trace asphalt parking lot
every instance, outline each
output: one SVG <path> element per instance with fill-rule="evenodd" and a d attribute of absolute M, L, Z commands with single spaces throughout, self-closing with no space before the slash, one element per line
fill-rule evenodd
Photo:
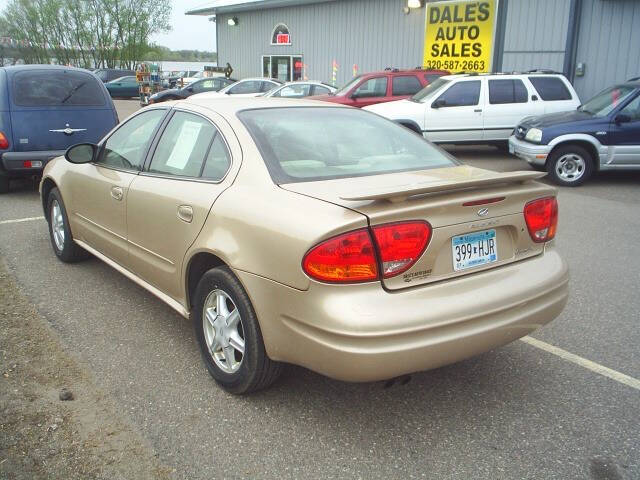
<path fill-rule="evenodd" d="M 38 194 L 29 183 L 20 183 L 0 199 L 0 255 L 31 302 L 60 335 L 68 349 L 90 368 L 98 384 L 120 408 L 121 415 L 149 442 L 161 462 L 174 468 L 176 478 L 423 478 L 484 479 L 640 479 L 640 295 L 640 258 L 636 249 L 640 234 L 640 172 L 599 175 L 583 187 L 559 190 L 560 217 L 557 244 L 571 267 L 571 295 L 563 315 L 531 337 L 543 343 L 521 341 L 451 366 L 413 375 L 410 383 L 386 388 L 383 383 L 351 384 L 334 381 L 298 367 L 290 367 L 272 389 L 239 399 L 217 388 L 202 363 L 190 324 L 147 292 L 95 258 L 79 264 L 62 264 L 52 253 L 45 221 Z M 530 169 L 526 163 L 487 147 L 450 148 L 453 155 L 474 166 L 499 170 Z M 135 101 L 116 101 L 121 120 L 138 107 Z M 562 350 L 545 351 L 547 344 Z M 603 366 L 613 371 L 596 371 Z"/>

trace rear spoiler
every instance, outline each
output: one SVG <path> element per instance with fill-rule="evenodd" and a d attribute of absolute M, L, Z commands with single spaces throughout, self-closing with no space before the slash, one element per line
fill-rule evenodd
<path fill-rule="evenodd" d="M 483 178 L 475 178 L 464 180 L 448 180 L 400 185 L 367 192 L 357 192 L 352 195 L 340 196 L 342 200 L 352 201 L 373 200 L 386 200 L 393 203 L 404 201 L 408 198 L 415 195 L 441 193 L 464 189 L 477 188 L 502 184 L 524 183 L 538 179 L 546 175 L 546 172 L 528 171 L 516 171 L 514 172 L 492 172 L 491 176 Z"/>

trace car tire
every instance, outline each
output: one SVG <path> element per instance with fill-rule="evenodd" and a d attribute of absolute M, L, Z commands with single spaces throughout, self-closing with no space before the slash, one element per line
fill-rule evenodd
<path fill-rule="evenodd" d="M 0 194 L 8 193 L 9 191 L 9 185 L 10 181 L 8 177 L 0 173 Z"/>
<path fill-rule="evenodd" d="M 217 267 L 208 271 L 203 275 L 196 288 L 191 316 L 196 336 L 203 359 L 210 374 L 220 386 L 230 393 L 237 394 L 245 394 L 269 387 L 280 375 L 283 367 L 281 363 L 272 361 L 266 353 L 258 320 L 246 291 L 228 267 Z"/>
<path fill-rule="evenodd" d="M 581 185 L 592 176 L 594 168 L 594 160 L 592 155 L 588 150 L 581 146 L 577 145 L 566 145 L 553 150 L 549 156 L 546 163 L 546 169 L 551 179 L 558 185 L 574 187 Z"/>
<path fill-rule="evenodd" d="M 67 213 L 60 193 L 58 189 L 54 187 L 50 192 L 47 201 L 47 218 L 51 243 L 55 254 L 62 261 L 66 263 L 71 263 L 81 261 L 89 257 L 89 253 L 74 242 L 69 225 Z"/>

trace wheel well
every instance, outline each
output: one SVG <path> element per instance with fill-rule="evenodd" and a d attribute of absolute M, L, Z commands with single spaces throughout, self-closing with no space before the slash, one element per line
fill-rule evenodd
<path fill-rule="evenodd" d="M 411 130 L 420 135 L 422 135 L 422 132 L 418 125 L 414 122 L 409 120 L 397 120 L 396 122 L 401 125 Z"/>
<path fill-rule="evenodd" d="M 576 145 L 581 147 L 587 150 L 591 154 L 592 158 L 593 166 L 594 170 L 599 170 L 599 155 L 594 145 L 588 141 L 580 140 L 569 140 L 555 145 L 547 157 L 547 160 L 558 149 L 564 147 L 572 145 Z"/>
<path fill-rule="evenodd" d="M 49 178 L 43 180 L 41 191 L 41 199 L 45 218 L 49 221 L 49 213 L 47 207 L 47 202 L 50 191 L 56 186 L 55 182 Z"/>
<path fill-rule="evenodd" d="M 187 273 L 186 277 L 187 281 L 187 298 L 190 309 L 193 303 L 193 299 L 198 283 L 203 275 L 210 269 L 221 266 L 226 265 L 224 261 L 212 253 L 206 252 L 200 252 L 192 257 L 187 268 Z"/>

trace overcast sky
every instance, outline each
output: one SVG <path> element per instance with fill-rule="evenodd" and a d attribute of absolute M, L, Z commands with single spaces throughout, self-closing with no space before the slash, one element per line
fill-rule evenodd
<path fill-rule="evenodd" d="M 173 50 L 189 49 L 198 50 L 215 51 L 215 24 L 208 21 L 208 17 L 204 16 L 187 16 L 183 14 L 186 11 L 197 7 L 209 5 L 213 2 L 202 0 L 171 0 L 173 6 L 171 22 L 173 30 L 167 34 L 156 35 L 151 38 L 152 42 L 168 47 Z M 4 9 L 10 0 L 0 0 L 0 9 Z"/>

